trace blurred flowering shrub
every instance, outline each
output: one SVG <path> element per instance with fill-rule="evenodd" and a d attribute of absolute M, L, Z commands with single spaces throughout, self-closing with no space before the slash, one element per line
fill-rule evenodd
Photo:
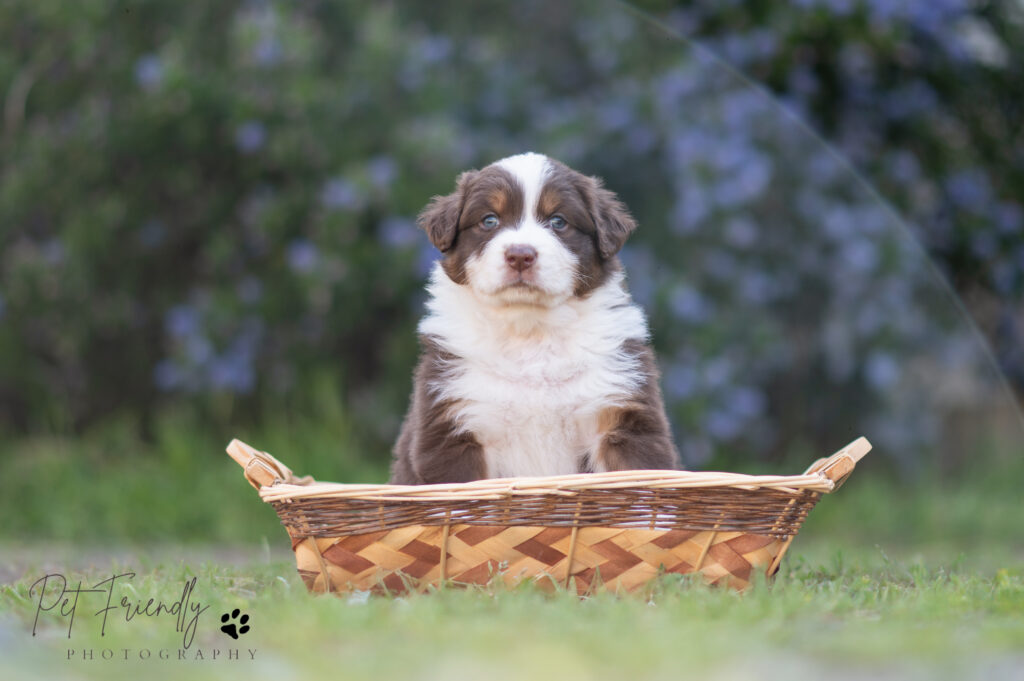
<path fill-rule="evenodd" d="M 623 254 L 634 294 L 650 313 L 670 408 L 684 456 L 694 466 L 732 450 L 768 455 L 799 442 L 826 448 L 862 431 L 872 433 L 908 469 L 917 463 L 918 445 L 939 438 L 951 381 L 961 388 L 983 374 L 982 352 L 908 231 L 843 161 L 763 91 L 669 31 L 695 35 L 726 60 L 761 79 L 868 174 L 909 214 L 953 281 L 964 290 L 993 291 L 1000 313 L 1000 356 L 1009 372 L 1024 372 L 1011 300 L 1022 291 L 1020 100 L 1008 86 L 1024 69 L 1012 45 L 1024 32 L 1013 2 L 976 7 L 953 0 L 899 3 L 847 2 L 646 4 L 663 26 L 604 3 L 328 3 L 9 3 L 0 9 L 0 82 L 6 86 L 0 217 L 0 417 L 7 428 L 81 427 L 119 412 L 147 417 L 170 402 L 206 405 L 212 419 L 253 418 L 291 407 L 318 376 L 334 380 L 374 446 L 393 437 L 409 386 L 423 278 L 437 256 L 413 222 L 430 195 L 450 191 L 457 172 L 527 148 L 545 152 L 605 180 L 631 207 L 643 225 Z"/>

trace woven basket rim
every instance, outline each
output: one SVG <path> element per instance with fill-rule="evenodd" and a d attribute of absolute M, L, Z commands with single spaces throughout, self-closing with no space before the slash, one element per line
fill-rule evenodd
<path fill-rule="evenodd" d="M 392 501 L 484 500 L 533 495 L 573 495 L 582 490 L 676 489 L 687 488 L 731 488 L 748 490 L 771 489 L 793 493 L 804 492 L 828 493 L 837 489 L 852 471 L 856 464 L 872 447 L 867 439 L 861 436 L 827 458 L 819 459 L 800 475 L 753 475 L 725 472 L 701 472 L 666 470 L 635 470 L 554 476 L 487 479 L 470 482 L 423 485 L 357 484 L 318 482 L 310 478 L 296 478 L 290 469 L 271 455 L 260 451 L 235 438 L 226 450 L 243 468 L 247 478 L 265 502 L 285 502 L 296 499 L 325 498 Z"/>

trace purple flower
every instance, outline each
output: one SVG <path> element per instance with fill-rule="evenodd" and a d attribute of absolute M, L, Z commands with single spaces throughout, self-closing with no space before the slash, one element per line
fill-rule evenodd
<path fill-rule="evenodd" d="M 201 321 L 199 311 L 193 306 L 186 304 L 171 307 L 165 314 L 164 323 L 165 328 L 170 335 L 175 338 L 182 338 L 193 335 L 199 331 Z"/>
<path fill-rule="evenodd" d="M 737 140 L 723 140 L 714 147 L 709 158 L 717 171 L 726 172 L 743 167 L 753 155 L 750 148 Z"/>
<path fill-rule="evenodd" d="M 418 42 L 416 51 L 419 59 L 424 63 L 431 64 L 441 62 L 448 58 L 452 52 L 452 40 L 446 36 L 435 35 L 431 35 L 422 39 Z"/>
<path fill-rule="evenodd" d="M 755 270 L 746 270 L 739 282 L 739 295 L 745 302 L 756 305 L 767 302 L 772 299 L 776 292 L 777 285 L 772 278 L 762 272 Z"/>
<path fill-rule="evenodd" d="M 900 150 L 889 154 L 888 169 L 891 176 L 898 181 L 902 183 L 908 183 L 917 179 L 920 175 L 920 165 L 915 155 L 908 151 L 904 150 Z"/>
<path fill-rule="evenodd" d="M 698 291 L 684 284 L 679 284 L 672 292 L 669 303 L 673 314 L 681 320 L 692 323 L 699 323 L 707 320 L 712 312 L 711 306 Z"/>
<path fill-rule="evenodd" d="M 663 381 L 667 395 L 674 400 L 684 399 L 692 396 L 699 389 L 699 382 L 697 373 L 691 364 L 673 363 L 666 369 Z"/>
<path fill-rule="evenodd" d="M 851 238 L 856 234 L 857 228 L 856 219 L 853 211 L 847 205 L 839 204 L 828 209 L 822 222 L 823 230 L 828 237 L 834 241 L 843 242 Z"/>
<path fill-rule="evenodd" d="M 652 275 L 655 268 L 655 263 L 653 255 L 649 249 L 633 244 L 627 244 L 620 252 L 620 258 L 624 265 L 632 297 L 643 306 L 649 306 L 654 298 L 656 284 Z"/>
<path fill-rule="evenodd" d="M 878 262 L 878 256 L 877 249 L 873 243 L 867 239 L 859 238 L 850 243 L 841 253 L 842 260 L 853 270 L 859 272 L 867 272 L 872 270 Z"/>
<path fill-rule="evenodd" d="M 673 214 L 670 219 L 672 230 L 679 234 L 688 234 L 697 230 L 701 223 L 710 214 L 710 206 L 706 196 L 706 189 L 695 185 L 687 185 L 683 190 L 682 195 L 677 201 L 674 207 Z"/>
<path fill-rule="evenodd" d="M 731 171 L 731 176 L 719 182 L 715 189 L 715 197 L 718 204 L 727 207 L 745 204 L 761 195 L 767 187 L 772 177 L 772 163 L 762 154 L 752 154 L 738 169 Z"/>
<path fill-rule="evenodd" d="M 1004 234 L 1015 234 L 1021 230 L 1022 224 L 1024 224 L 1024 211 L 1019 204 L 1010 202 L 1000 202 L 997 207 L 995 219 L 998 230 Z"/>
<path fill-rule="evenodd" d="M 400 248 L 414 245 L 418 240 L 418 231 L 414 221 L 410 218 L 398 216 L 389 216 L 378 224 L 377 231 L 381 242 L 388 246 Z"/>
<path fill-rule="evenodd" d="M 654 146 L 657 139 L 655 132 L 641 122 L 638 122 L 629 128 L 626 134 L 626 146 L 633 152 L 637 154 L 642 154 L 651 150 Z"/>
<path fill-rule="evenodd" d="M 835 14 L 840 15 L 847 15 L 851 13 L 853 9 L 853 0 L 823 0 L 820 4 L 824 5 Z"/>
<path fill-rule="evenodd" d="M 380 155 L 370 159 L 367 164 L 367 171 L 371 182 L 375 187 L 382 188 L 386 188 L 394 181 L 397 171 L 395 162 L 390 156 Z"/>
<path fill-rule="evenodd" d="M 715 439 L 721 441 L 730 440 L 739 434 L 743 422 L 728 410 L 723 410 L 713 409 L 705 416 L 705 426 L 709 434 Z"/>
<path fill-rule="evenodd" d="M 877 390 L 883 390 L 892 386 L 900 378 L 901 370 L 898 361 L 889 354 L 880 352 L 874 352 L 868 358 L 864 367 L 865 378 L 870 385 Z"/>
<path fill-rule="evenodd" d="M 209 361 L 213 355 L 213 347 L 211 343 L 205 336 L 199 335 L 191 335 L 185 339 L 185 352 L 190 362 L 194 365 L 202 365 Z"/>
<path fill-rule="evenodd" d="M 987 205 L 991 199 L 991 187 L 987 175 L 979 169 L 967 169 L 955 173 L 948 177 L 945 184 L 950 198 L 954 203 L 963 208 L 972 209 L 979 209 Z"/>
<path fill-rule="evenodd" d="M 271 66 L 278 63 L 281 59 L 283 52 L 281 43 L 275 36 L 264 36 L 257 44 L 253 50 L 253 58 L 256 63 L 265 66 Z"/>
<path fill-rule="evenodd" d="M 319 263 L 319 252 L 315 245 L 307 239 L 303 238 L 293 240 L 288 246 L 286 256 L 289 267 L 295 272 L 300 273 L 307 273 L 312 271 Z"/>
<path fill-rule="evenodd" d="M 901 7 L 901 3 L 895 3 L 890 0 L 868 0 L 867 4 L 871 21 L 874 26 L 883 27 L 890 22 L 900 18 Z"/>
<path fill-rule="evenodd" d="M 597 116 L 602 128 L 608 131 L 614 131 L 627 128 L 633 122 L 634 114 L 630 103 L 622 100 L 610 100 L 598 108 Z"/>
<path fill-rule="evenodd" d="M 258 121 L 251 120 L 243 123 L 236 129 L 235 138 L 236 145 L 241 152 L 248 154 L 253 153 L 264 146 L 266 138 L 266 131 L 264 125 Z"/>
<path fill-rule="evenodd" d="M 163 359 L 158 362 L 154 368 L 154 381 L 158 389 L 165 392 L 173 390 L 182 387 L 184 380 L 184 375 L 180 368 L 172 359 Z"/>
<path fill-rule="evenodd" d="M 761 415 L 766 405 L 766 400 L 762 392 L 749 386 L 738 386 L 729 391 L 726 396 L 728 408 L 733 414 L 743 419 L 751 419 Z"/>
<path fill-rule="evenodd" d="M 216 358 L 211 364 L 209 371 L 209 382 L 214 389 L 225 390 L 237 393 L 249 393 L 255 385 L 255 375 L 251 365 L 247 358 L 228 355 Z"/>
<path fill-rule="evenodd" d="M 704 364 L 703 371 L 703 382 L 705 386 L 713 389 L 722 387 L 731 380 L 733 371 L 733 366 L 731 361 L 725 356 L 720 356 L 711 359 Z"/>
<path fill-rule="evenodd" d="M 682 66 L 673 69 L 658 78 L 653 90 L 656 98 L 656 105 L 660 114 L 669 120 L 674 120 L 678 114 L 680 102 L 700 86 L 698 75 L 695 69 Z"/>
<path fill-rule="evenodd" d="M 164 71 L 163 64 L 159 56 L 153 54 L 149 54 L 137 59 L 135 66 L 135 77 L 136 81 L 144 90 L 153 91 L 159 88 L 163 81 Z"/>
<path fill-rule="evenodd" d="M 862 338 L 871 336 L 880 329 L 885 321 L 886 316 L 883 310 L 877 305 L 868 302 L 862 306 L 856 317 L 856 328 L 859 334 Z"/>
<path fill-rule="evenodd" d="M 322 205 L 329 209 L 356 209 L 362 205 L 362 196 L 357 186 L 347 179 L 340 177 L 330 178 L 324 185 L 320 197 Z"/>
<path fill-rule="evenodd" d="M 756 241 L 757 237 L 757 228 L 752 220 L 746 217 L 732 217 L 725 226 L 725 238 L 727 243 L 738 248 L 746 248 L 753 245 Z"/>

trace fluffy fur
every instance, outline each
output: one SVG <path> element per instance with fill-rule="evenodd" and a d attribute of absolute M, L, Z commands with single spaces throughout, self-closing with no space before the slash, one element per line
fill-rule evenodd
<path fill-rule="evenodd" d="M 423 352 L 415 374 L 411 405 L 395 448 L 391 482 L 402 484 L 468 481 L 483 478 L 549 475 L 636 468 L 675 468 L 678 461 L 665 414 L 644 314 L 630 299 L 616 254 L 636 225 L 624 207 L 601 183 L 540 154 L 521 154 L 459 176 L 454 194 L 435 198 L 420 216 L 420 225 L 444 255 L 430 276 L 428 313 L 418 326 Z"/>

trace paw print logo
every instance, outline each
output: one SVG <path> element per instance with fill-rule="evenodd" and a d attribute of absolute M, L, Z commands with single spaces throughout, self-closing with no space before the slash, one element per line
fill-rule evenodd
<path fill-rule="evenodd" d="M 224 613 L 221 618 L 222 625 L 220 630 L 232 638 L 237 640 L 239 636 L 246 633 L 251 629 L 248 625 L 249 618 L 248 614 L 242 614 L 239 619 L 240 610 L 236 608 L 230 613 Z"/>

